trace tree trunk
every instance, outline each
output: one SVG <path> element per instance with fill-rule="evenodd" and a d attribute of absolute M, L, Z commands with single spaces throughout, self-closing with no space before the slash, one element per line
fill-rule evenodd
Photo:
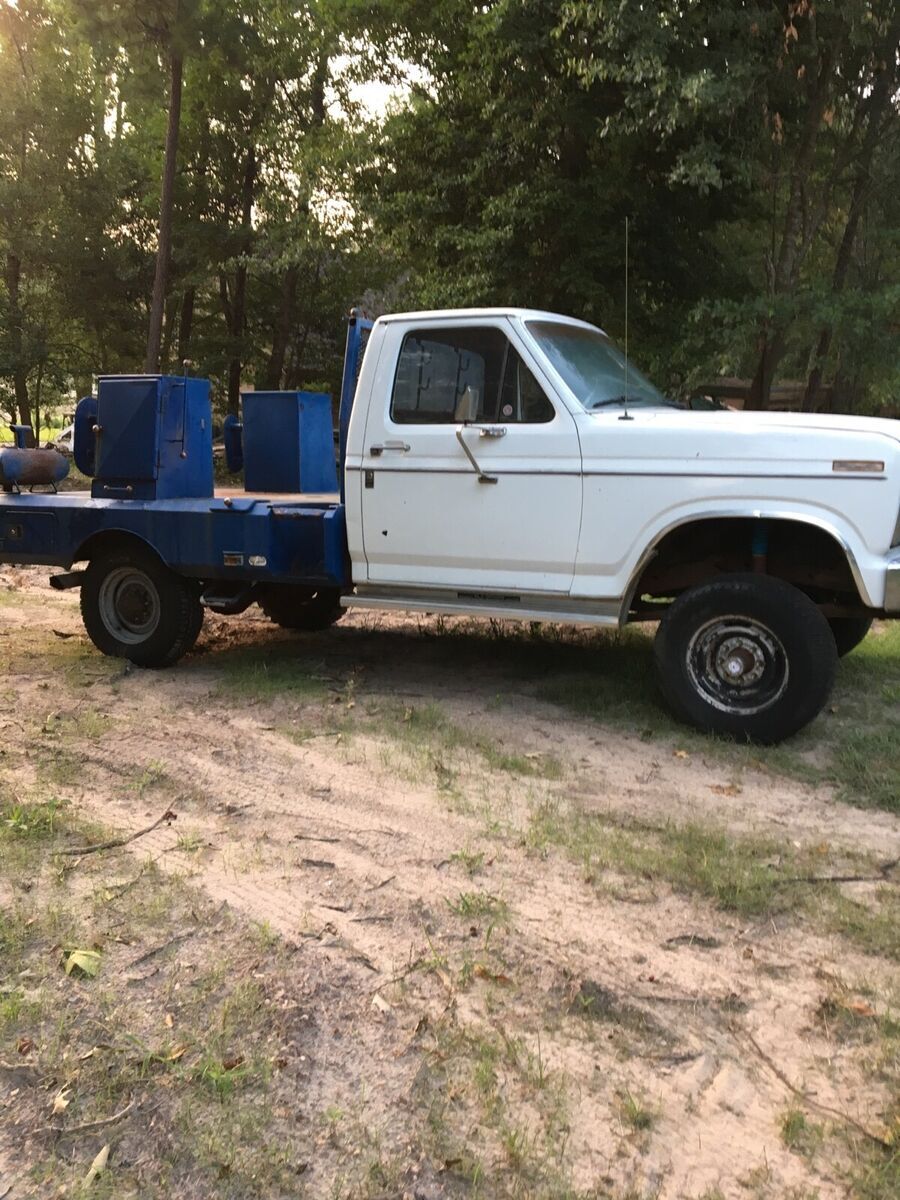
<path fill-rule="evenodd" d="M 831 292 L 834 297 L 842 292 L 846 282 L 860 221 L 871 192 L 871 166 L 879 140 L 883 116 L 888 108 L 893 93 L 896 74 L 897 44 L 900 37 L 900 13 L 897 14 L 887 36 L 883 67 L 878 73 L 869 98 L 867 126 L 861 149 L 851 195 L 850 207 L 834 267 Z M 821 329 L 811 359 L 810 369 L 803 401 L 803 411 L 813 411 L 821 383 L 824 366 L 830 350 L 834 331 L 832 323 L 827 323 Z"/>
<path fill-rule="evenodd" d="M 239 409 L 243 351 L 243 340 L 246 323 L 246 298 L 247 274 L 246 255 L 249 251 L 252 238 L 252 211 L 258 164 L 255 145 L 248 149 L 241 191 L 241 256 L 235 271 L 234 284 L 229 306 L 225 311 L 232 343 L 232 356 L 229 363 L 227 399 L 228 411 L 237 415 Z"/>
<path fill-rule="evenodd" d="M 281 388 L 284 376 L 286 353 L 294 321 L 297 288 L 299 269 L 295 263 L 286 268 L 282 279 L 281 298 L 278 316 L 273 333 L 273 343 L 263 380 L 266 389 L 275 390 Z"/>
<path fill-rule="evenodd" d="M 44 363 L 42 360 L 38 365 L 37 376 L 34 395 L 34 426 L 35 446 L 40 448 L 41 415 L 41 399 L 42 385 L 44 370 Z"/>
<path fill-rule="evenodd" d="M 178 335 L 178 354 L 182 364 L 190 358 L 190 344 L 192 332 L 196 289 L 192 284 L 184 289 L 180 311 Z"/>
<path fill-rule="evenodd" d="M 175 178 L 180 126 L 183 76 L 183 54 L 174 45 L 170 51 L 170 96 L 161 197 L 156 267 L 150 313 L 145 371 L 150 374 L 159 372 L 163 317 L 166 297 L 171 252 Z"/>
<path fill-rule="evenodd" d="M 21 281 L 21 261 L 16 252 L 9 250 L 6 259 L 6 282 L 8 295 L 10 343 L 12 352 L 12 358 L 15 404 L 18 411 L 18 424 L 31 425 L 31 410 L 27 380 L 27 370 L 23 357 L 23 328 L 24 322 L 21 307 L 20 285 Z"/>

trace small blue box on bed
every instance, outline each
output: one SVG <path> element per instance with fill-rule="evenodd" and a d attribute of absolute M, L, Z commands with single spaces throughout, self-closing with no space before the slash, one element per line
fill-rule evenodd
<path fill-rule="evenodd" d="M 334 443 L 331 398 L 327 393 L 297 392 L 247 392 L 242 394 L 244 483 L 246 492 L 311 493 L 335 493 L 338 488 Z"/>

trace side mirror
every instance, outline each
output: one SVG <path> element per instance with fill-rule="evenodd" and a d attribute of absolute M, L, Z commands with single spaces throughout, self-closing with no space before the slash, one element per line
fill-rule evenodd
<path fill-rule="evenodd" d="M 478 417 L 480 399 L 478 391 L 470 386 L 467 386 L 457 403 L 455 411 L 455 419 L 457 423 L 466 424 L 477 421 Z"/>

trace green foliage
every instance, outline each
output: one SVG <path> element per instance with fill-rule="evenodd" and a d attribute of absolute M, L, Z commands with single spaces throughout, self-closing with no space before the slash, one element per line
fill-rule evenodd
<path fill-rule="evenodd" d="M 813 365 L 834 388 L 833 405 L 892 410 L 900 381 L 894 347 L 900 288 L 897 71 L 898 20 L 891 0 L 832 0 L 776 6 L 757 0 L 626 5 L 617 0 L 494 0 L 492 4 L 398 2 L 245 0 L 21 0 L 0 7 L 0 410 L 31 420 L 33 407 L 66 411 L 98 372 L 135 371 L 143 362 L 156 254 L 171 52 L 184 55 L 184 93 L 174 201 L 174 230 L 162 343 L 163 369 L 177 369 L 185 357 L 213 380 L 220 405 L 234 405 L 239 385 L 337 388 L 344 312 L 354 303 L 376 311 L 416 305 L 519 303 L 563 310 L 623 333 L 624 217 L 631 218 L 631 345 L 660 383 L 677 394 L 716 374 L 783 374 L 805 380 Z M 406 80 L 406 93 L 383 120 L 369 119 L 359 101 L 359 86 Z"/>

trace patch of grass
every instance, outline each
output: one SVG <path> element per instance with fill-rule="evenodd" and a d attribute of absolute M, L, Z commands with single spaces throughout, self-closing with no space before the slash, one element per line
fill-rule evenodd
<path fill-rule="evenodd" d="M 649 1131 L 657 1120 L 658 1112 L 646 1099 L 643 1095 L 633 1093 L 628 1089 L 618 1092 L 616 1099 L 616 1111 L 623 1124 L 634 1133 L 641 1133 Z"/>
<path fill-rule="evenodd" d="M 450 857 L 450 862 L 459 864 L 471 878 L 483 869 L 485 858 L 484 852 L 474 852 L 466 850 L 463 850 L 452 853 Z"/>
<path fill-rule="evenodd" d="M 809 875 L 827 875 L 848 861 L 847 856 L 836 864 L 812 850 L 804 850 L 763 837 L 733 836 L 709 824 L 653 825 L 582 811 L 576 806 L 545 800 L 533 807 L 524 840 L 527 847 L 541 854 L 555 845 L 580 864 L 587 880 L 602 886 L 607 875 L 634 876 L 650 884 L 665 883 L 677 891 L 703 896 L 719 908 L 748 917 L 773 916 L 790 912 L 850 939 L 867 952 L 900 959 L 900 898 L 890 886 L 879 890 L 874 907 L 846 898 L 834 884 L 809 885 L 801 881 Z M 849 859 L 862 873 L 873 864 L 859 854 Z"/>
<path fill-rule="evenodd" d="M 497 744 L 490 735 L 473 732 L 452 721 L 437 704 L 403 707 L 390 702 L 370 706 L 367 719 L 362 727 L 373 733 L 387 738 L 425 761 L 437 774 L 439 784 L 452 785 L 456 777 L 455 760 L 474 759 L 479 767 L 496 772 L 519 776 L 553 779 L 562 777 L 562 765 L 553 755 L 515 752 Z"/>
<path fill-rule="evenodd" d="M 10 802 L 0 805 L 0 834 L 12 839 L 39 839 L 44 840 L 52 838 L 57 831 L 60 814 L 65 807 L 64 802 L 52 797 L 45 801 L 32 803 Z"/>
<path fill-rule="evenodd" d="M 451 912 L 466 919 L 487 917 L 495 921 L 504 921 L 508 918 L 509 910 L 506 901 L 489 893 L 478 891 L 474 892 L 461 892 L 455 900 L 447 899 L 447 904 Z"/>
<path fill-rule="evenodd" d="M 891 728 L 882 727 L 874 729 L 858 728 L 843 731 L 832 753 L 831 774 L 840 798 L 850 803 L 900 813 L 900 755 L 897 750 L 900 736 L 900 721 Z M 900 705 L 899 701 L 884 704 L 896 712 Z"/>
<path fill-rule="evenodd" d="M 324 697 L 328 680 L 323 676 L 323 662 L 292 654 L 289 647 L 281 646 L 276 651 L 262 652 L 258 649 L 237 650 L 221 656 L 216 665 L 221 667 L 222 681 L 218 689 L 220 695 L 258 701 L 274 701 L 286 695 L 311 700 L 319 700 Z"/>
<path fill-rule="evenodd" d="M 790 1150 L 808 1156 L 815 1152 L 823 1139 L 823 1131 L 822 1126 L 808 1120 L 802 1109 L 795 1106 L 788 1109 L 782 1116 L 780 1122 L 780 1132 L 782 1141 Z"/>
<path fill-rule="evenodd" d="M 449 1012 L 429 1029 L 428 1070 L 420 1072 L 415 1087 L 415 1100 L 429 1113 L 428 1149 L 433 1160 L 454 1164 L 453 1170 L 468 1187 L 463 1194 L 484 1195 L 549 1200 L 574 1200 L 598 1193 L 583 1193 L 574 1188 L 568 1173 L 565 1153 L 568 1131 L 565 1079 L 550 1074 L 539 1052 L 538 1061 L 521 1043 L 491 1029 L 463 1026 Z M 487 1173 L 482 1162 L 492 1163 Z"/>

